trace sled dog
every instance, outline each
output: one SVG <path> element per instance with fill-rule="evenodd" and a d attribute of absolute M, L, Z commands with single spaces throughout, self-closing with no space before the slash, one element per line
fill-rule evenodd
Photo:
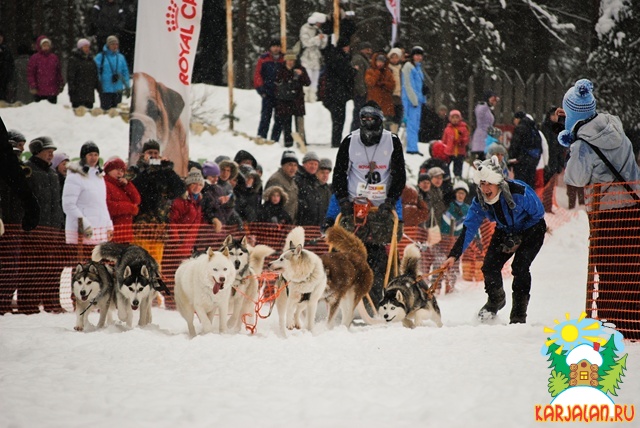
<path fill-rule="evenodd" d="M 115 292 L 119 319 L 131 328 L 133 321 L 133 312 L 140 308 L 139 326 L 148 325 L 152 320 L 151 307 L 152 300 L 156 295 L 156 291 L 164 291 L 169 295 L 169 291 L 164 283 L 159 277 L 159 268 L 157 263 L 145 249 L 136 245 L 122 244 L 107 242 L 96 246 L 92 253 L 92 260 L 96 262 L 106 259 L 115 262 L 114 270 L 115 278 Z"/>
<path fill-rule="evenodd" d="M 228 328 L 234 331 L 239 331 L 242 323 L 242 315 L 248 313 L 254 316 L 254 302 L 258 299 L 259 289 L 259 277 L 262 272 L 265 258 L 276 252 L 272 248 L 265 245 L 258 245 L 253 247 L 248 244 L 246 236 L 240 240 L 228 235 L 219 251 L 227 250 L 236 271 L 236 275 L 233 284 L 230 305 L 232 312 L 228 322 Z"/>
<path fill-rule="evenodd" d="M 269 269 L 280 274 L 281 278 L 280 285 L 284 281 L 287 286 L 287 293 L 281 292 L 276 300 L 276 306 L 278 310 L 280 334 L 286 335 L 285 326 L 290 329 L 297 328 L 302 328 L 300 317 L 302 311 L 306 309 L 306 329 L 311 331 L 314 325 L 318 302 L 323 297 L 327 284 L 327 279 L 323 263 L 319 256 L 303 248 L 305 236 L 304 229 L 300 226 L 291 230 L 286 238 L 284 249 L 280 257 L 269 264 Z"/>
<path fill-rule="evenodd" d="M 89 325 L 88 316 L 94 310 L 100 310 L 100 316 L 97 328 L 103 328 L 106 321 L 112 322 L 110 309 L 115 307 L 114 284 L 113 272 L 111 267 L 98 263 L 92 262 L 84 264 L 78 264 L 72 275 L 72 288 L 76 301 L 76 324 L 74 328 L 77 331 L 82 331 Z"/>
<path fill-rule="evenodd" d="M 419 269 L 421 261 L 420 251 L 414 243 L 405 248 L 400 270 L 402 274 L 394 278 L 389 282 L 379 306 L 379 315 L 387 322 L 402 321 L 404 326 L 411 328 L 422 324 L 424 320 L 431 319 L 440 327 L 442 326 L 440 310 L 437 303 L 434 292 L 421 277 Z"/>
<path fill-rule="evenodd" d="M 191 258 L 182 262 L 175 274 L 175 295 L 176 307 L 187 323 L 190 337 L 195 337 L 196 333 L 194 325 L 194 313 L 196 313 L 202 325 L 202 333 L 209 333 L 213 331 L 213 318 L 217 311 L 219 315 L 219 333 L 227 332 L 227 317 L 233 281 L 236 275 L 236 271 L 229 257 L 229 253 L 227 249 L 222 252 L 218 252 L 208 247 L 207 252 L 195 258 Z"/>
<path fill-rule="evenodd" d="M 353 319 L 355 307 L 357 307 L 362 318 L 370 324 L 376 323 L 369 315 L 364 307 L 362 300 L 369 292 L 373 283 L 373 273 L 367 262 L 367 251 L 362 241 L 353 234 L 340 226 L 334 226 L 326 230 L 326 242 L 336 250 L 320 256 L 327 276 L 327 287 L 325 295 L 329 308 L 328 323 L 329 327 L 333 326 L 339 308 L 341 312 L 343 325 L 349 327 Z"/>

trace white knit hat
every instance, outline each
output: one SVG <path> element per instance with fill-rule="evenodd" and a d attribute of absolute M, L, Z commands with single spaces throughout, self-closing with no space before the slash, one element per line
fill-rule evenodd
<path fill-rule="evenodd" d="M 476 169 L 473 179 L 475 184 L 479 186 L 481 181 L 497 185 L 504 196 L 508 206 L 511 209 L 515 208 L 515 203 L 509 188 L 509 185 L 504 176 L 497 156 L 492 156 L 491 158 L 484 161 L 477 160 L 473 162 Z M 481 191 L 478 191 L 476 196 L 481 206 L 484 210 L 488 210 L 488 206 Z"/>

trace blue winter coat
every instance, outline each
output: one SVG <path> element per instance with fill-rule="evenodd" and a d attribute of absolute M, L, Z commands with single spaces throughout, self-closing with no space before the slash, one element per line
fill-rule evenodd
<path fill-rule="evenodd" d="M 414 64 L 407 62 L 402 69 L 402 100 L 405 105 L 409 104 L 414 107 L 419 107 L 426 103 L 426 98 L 423 94 L 423 86 L 425 77 L 420 63 Z"/>
<path fill-rule="evenodd" d="M 114 52 L 109 49 L 106 44 L 105 44 L 101 53 L 97 54 L 94 60 L 97 65 L 103 92 L 106 93 L 116 93 L 124 91 L 124 89 L 129 87 L 130 75 L 125 57 L 117 50 Z M 112 77 L 114 74 L 118 74 L 122 77 L 118 81 L 114 83 Z"/>
<path fill-rule="evenodd" d="M 501 207 L 506 219 L 506 223 L 504 223 L 496 216 L 496 212 L 493 205 L 488 205 L 488 210 L 483 210 L 481 204 L 475 196 L 464 221 L 465 233 L 465 237 L 462 250 L 464 252 L 476 235 L 482 223 L 485 218 L 492 222 L 496 222 L 496 228 L 508 233 L 520 233 L 538 223 L 544 216 L 544 208 L 539 198 L 535 192 L 530 186 L 523 182 L 518 180 L 506 180 L 515 204 L 514 209 L 509 209 L 503 192 L 500 194 L 499 201 L 495 203 L 500 203 Z"/>

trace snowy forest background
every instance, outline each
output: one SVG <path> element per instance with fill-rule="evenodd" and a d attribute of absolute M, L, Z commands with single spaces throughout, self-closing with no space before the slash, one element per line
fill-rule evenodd
<path fill-rule="evenodd" d="M 524 77 L 546 74 L 569 84 L 582 77 L 588 77 L 595 82 L 599 110 L 619 114 L 633 142 L 640 146 L 640 69 L 640 2 L 627 0 L 478 0 L 402 0 L 398 44 L 406 48 L 419 44 L 426 49 L 426 68 L 429 76 L 442 72 L 448 106 L 461 106 L 469 103 L 466 85 L 471 75 L 479 81 L 504 73 Z M 15 54 L 19 46 L 27 46 L 41 33 L 53 38 L 56 51 L 64 59 L 69 55 L 78 38 L 86 36 L 87 17 L 96 0 L 5 0 L 0 3 L 0 27 L 5 35 L 5 41 Z M 236 88 L 252 88 L 253 66 L 270 39 L 279 37 L 280 0 L 233 0 L 234 16 L 234 48 Z M 203 20 L 193 82 L 226 85 L 226 29 L 224 0 L 203 0 Z M 388 50 L 391 36 L 391 17 L 383 0 L 342 0 L 343 7 L 355 12 L 358 29 L 352 41 L 368 40 L 379 50 Z M 287 0 L 288 46 L 294 45 L 301 26 L 313 10 L 331 14 L 333 0 Z M 119 0 L 129 19 L 125 25 L 135 27 L 136 0 Z M 162 47 L 154 47 L 160 56 Z"/>

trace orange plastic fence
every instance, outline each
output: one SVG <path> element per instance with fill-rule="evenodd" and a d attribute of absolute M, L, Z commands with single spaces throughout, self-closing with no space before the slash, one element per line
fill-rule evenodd
<path fill-rule="evenodd" d="M 76 265 L 90 261 L 93 245 L 65 244 L 65 231 L 44 227 L 25 233 L 18 225 L 6 225 L 6 233 L 0 240 L 0 313 L 15 312 L 30 314 L 39 312 L 41 306 L 48 312 L 73 311 L 71 284 L 72 272 Z M 174 273 L 182 261 L 190 257 L 193 251 L 203 251 L 210 246 L 217 250 L 229 234 L 237 238 L 248 236 L 250 243 L 269 245 L 277 252 L 266 261 L 274 259 L 283 248 L 286 235 L 294 226 L 280 226 L 268 223 L 252 223 L 245 226 L 245 230 L 238 230 L 237 226 L 226 226 L 217 233 L 211 225 L 190 226 L 148 225 L 135 227 L 133 243 L 144 246 L 158 262 L 166 284 L 172 290 L 174 283 Z M 423 272 L 429 272 L 439 265 L 453 245 L 454 238 L 445 236 L 439 244 L 423 252 Z M 473 280 L 482 281 L 480 269 L 483 251 L 473 244 L 463 257 L 462 272 Z M 322 238 L 319 227 L 307 226 L 305 230 L 306 239 L 305 248 L 320 254 L 328 252 L 328 246 Z M 408 227 L 403 231 L 410 239 L 404 238 L 398 243 L 399 255 L 412 240 L 422 244 L 427 238 L 426 230 L 418 227 Z M 482 228 L 482 247 L 487 248 L 494 226 L 487 222 Z M 174 301 L 170 297 L 165 299 L 166 308 L 174 308 Z M 122 242 L 121 236 L 114 236 L 114 240 Z M 271 278 L 268 285 L 274 285 Z"/>
<path fill-rule="evenodd" d="M 640 341 L 640 201 L 633 199 L 632 194 L 621 183 L 585 186 L 585 204 L 589 215 L 590 235 L 586 304 L 587 313 L 592 317 L 613 322 L 626 338 Z M 632 188 L 640 188 L 640 182 L 626 183 Z"/>

